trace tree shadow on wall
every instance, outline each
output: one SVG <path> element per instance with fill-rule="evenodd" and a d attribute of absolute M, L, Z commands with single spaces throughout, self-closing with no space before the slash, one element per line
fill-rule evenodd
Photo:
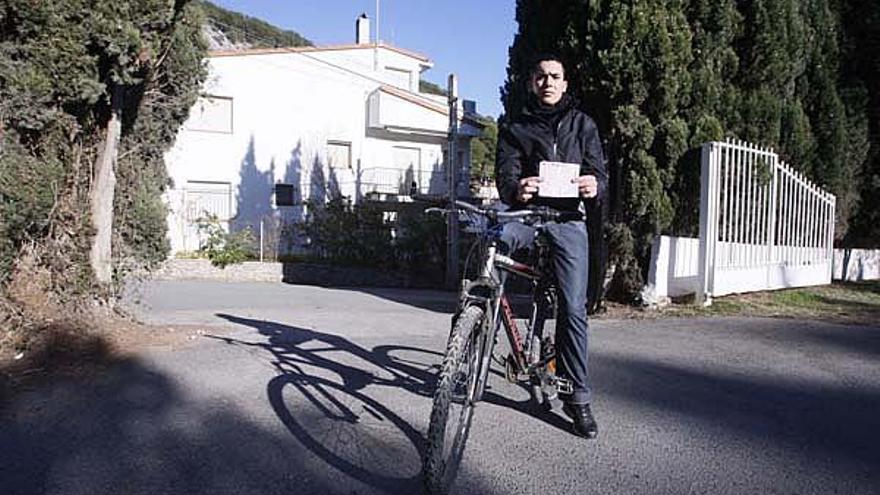
<path fill-rule="evenodd" d="M 271 162 L 269 170 L 263 172 L 257 167 L 255 152 L 255 138 L 251 136 L 246 152 L 242 160 L 239 173 L 239 182 L 236 197 L 236 207 L 233 219 L 230 223 L 230 232 L 237 232 L 249 228 L 256 238 L 259 234 L 261 222 L 273 217 L 272 197 L 274 193 L 275 161 Z"/>
<path fill-rule="evenodd" d="M 274 242 L 279 255 L 304 254 L 308 248 L 308 238 L 304 228 L 309 219 L 310 210 L 324 204 L 331 198 L 340 195 L 340 186 L 333 169 L 325 173 L 325 165 L 318 155 L 314 156 L 309 166 L 304 167 L 303 148 L 302 140 L 298 140 L 290 155 L 286 165 L 282 183 L 291 187 L 292 191 L 289 204 L 277 206 L 276 219 L 273 228 L 277 238 Z"/>
<path fill-rule="evenodd" d="M 445 170 L 442 163 L 440 161 L 436 161 L 432 166 L 432 172 L 429 179 L 426 192 L 428 194 L 446 194 L 447 189 L 447 180 Z"/>
<path fill-rule="evenodd" d="M 230 231 L 235 232 L 248 229 L 253 233 L 255 244 L 269 250 L 269 259 L 280 255 L 301 254 L 308 247 L 303 225 L 308 221 L 309 209 L 319 207 L 330 199 L 341 195 L 340 182 L 334 170 L 326 166 L 317 154 L 310 163 L 304 166 L 303 143 L 300 138 L 292 149 L 284 170 L 284 176 L 280 183 L 291 187 L 290 205 L 276 205 L 276 163 L 273 157 L 268 170 L 262 172 L 256 162 L 255 138 L 251 137 L 240 167 L 234 218 L 230 221 Z"/>
<path fill-rule="evenodd" d="M 275 243 L 278 255 L 286 255 L 295 254 L 300 247 L 305 245 L 305 236 L 303 232 L 302 225 L 305 219 L 305 207 L 303 203 L 302 184 L 302 177 L 303 173 L 302 164 L 303 145 L 301 138 L 291 152 L 290 157 L 285 167 L 285 171 L 282 183 L 291 188 L 291 195 L 288 199 L 290 204 L 278 205 L 278 220 L 275 226 L 277 234 Z"/>

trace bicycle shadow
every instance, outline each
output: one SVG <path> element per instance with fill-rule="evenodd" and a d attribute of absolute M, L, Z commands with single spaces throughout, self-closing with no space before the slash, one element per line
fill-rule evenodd
<path fill-rule="evenodd" d="M 492 381 L 506 380 L 502 372 L 494 369 L 490 373 L 498 376 L 493 380 L 490 379 L 483 397 L 482 401 L 498 406 L 508 408 L 541 421 L 546 424 L 567 432 L 572 432 L 572 426 L 571 422 L 558 414 L 562 410 L 558 400 L 554 398 L 554 405 L 551 411 L 532 403 L 530 399 L 518 401 L 496 392 L 491 387 Z M 522 389 L 525 393 L 529 393 L 528 386 L 519 382 L 516 387 Z"/>
<path fill-rule="evenodd" d="M 401 345 L 382 345 L 367 349 L 341 336 L 279 323 L 218 313 L 217 316 L 235 324 L 253 328 L 268 340 L 264 342 L 251 342 L 226 336 L 210 335 L 205 336 L 231 344 L 258 348 L 270 352 L 272 365 L 279 374 L 267 383 L 267 396 L 274 412 L 288 431 L 305 448 L 324 462 L 351 477 L 385 493 L 422 493 L 421 460 L 424 454 L 426 438 L 412 423 L 427 420 L 431 406 L 426 403 L 424 411 L 408 407 L 405 401 L 396 400 L 394 404 L 403 403 L 406 410 L 401 412 L 376 397 L 379 388 L 395 389 L 427 399 L 433 396 L 443 354 L 427 349 Z M 520 401 L 509 398 L 509 391 L 489 387 L 482 399 L 487 403 L 511 409 L 563 430 L 570 431 L 570 424 L 557 414 L 536 408 L 528 399 Z M 493 368 L 490 383 L 504 380 L 503 373 Z M 411 472 L 409 476 L 401 476 L 400 472 Z"/>
<path fill-rule="evenodd" d="M 357 480 L 387 493 L 415 493 L 421 490 L 420 472 L 425 440 L 423 434 L 401 415 L 411 411 L 397 412 L 376 398 L 386 386 L 390 391 L 400 390 L 426 398 L 432 395 L 436 381 L 436 365 L 440 353 L 411 346 L 381 345 L 368 350 L 340 336 L 278 323 L 224 314 L 216 314 L 229 322 L 253 328 L 268 338 L 267 342 L 250 342 L 223 336 L 207 335 L 231 344 L 255 347 L 268 351 L 272 357 L 271 365 L 279 372 L 267 385 L 267 394 L 271 407 L 284 426 L 306 449 L 329 465 Z M 417 358 L 425 355 L 434 357 L 429 364 Z M 412 472 L 410 476 L 401 476 L 400 472 Z"/>

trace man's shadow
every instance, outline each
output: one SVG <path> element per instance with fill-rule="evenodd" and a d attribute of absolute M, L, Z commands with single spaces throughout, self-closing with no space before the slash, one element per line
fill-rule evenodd
<path fill-rule="evenodd" d="M 267 384 L 267 395 L 274 412 L 291 434 L 306 448 L 325 462 L 355 479 L 388 493 L 417 493 L 421 488 L 421 473 L 412 466 L 415 458 L 420 470 L 426 437 L 411 422 L 376 397 L 381 395 L 381 387 L 405 391 L 426 398 L 432 398 L 443 356 L 439 352 L 410 346 L 384 345 L 366 349 L 340 336 L 279 323 L 224 314 L 216 314 L 229 322 L 253 328 L 267 338 L 267 342 L 250 342 L 223 336 L 207 336 L 231 344 L 255 347 L 268 351 L 272 357 L 271 364 L 279 374 Z M 537 408 L 528 401 L 515 401 L 488 388 L 483 397 L 483 401 L 534 416 L 553 426 L 568 431 L 571 426 L 559 416 Z M 489 380 L 489 385 L 504 377 L 497 376 Z M 479 428 L 479 415 L 472 427 Z M 401 475 L 416 470 L 415 475 Z M 503 375 L 494 369 L 492 374 Z M 406 440 L 401 442 L 400 433 Z"/>

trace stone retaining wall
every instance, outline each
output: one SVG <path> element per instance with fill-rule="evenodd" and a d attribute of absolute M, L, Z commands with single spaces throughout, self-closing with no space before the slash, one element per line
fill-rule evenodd
<path fill-rule="evenodd" d="M 416 279 L 405 274 L 366 267 L 357 267 L 305 262 L 290 263 L 270 262 L 246 262 L 229 266 L 223 269 L 212 266 L 208 259 L 174 259 L 168 261 L 152 278 L 160 280 L 215 280 L 224 281 L 279 282 L 304 285 L 313 285 L 329 287 L 394 287 L 417 288 L 441 288 L 436 282 Z"/>
<path fill-rule="evenodd" d="M 223 269 L 214 267 L 208 259 L 171 259 L 161 269 L 154 273 L 153 278 L 160 280 L 207 280 L 281 282 L 283 268 L 282 263 L 274 262 L 246 262 L 239 264 L 230 265 Z"/>

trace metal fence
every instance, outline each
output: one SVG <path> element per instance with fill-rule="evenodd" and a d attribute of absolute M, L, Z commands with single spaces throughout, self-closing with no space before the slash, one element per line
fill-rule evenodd
<path fill-rule="evenodd" d="M 394 195 L 408 195 L 414 191 L 419 193 L 438 194 L 445 191 L 444 175 L 442 171 L 426 170 L 417 170 L 388 167 L 371 167 L 363 170 L 360 181 L 361 194 L 376 193 Z"/>
<path fill-rule="evenodd" d="M 729 140 L 725 142 L 711 142 L 704 145 L 702 151 L 700 221 L 700 288 L 696 294 L 702 299 L 733 293 L 831 283 L 836 198 L 780 160 L 778 155 L 771 150 L 748 143 Z"/>

